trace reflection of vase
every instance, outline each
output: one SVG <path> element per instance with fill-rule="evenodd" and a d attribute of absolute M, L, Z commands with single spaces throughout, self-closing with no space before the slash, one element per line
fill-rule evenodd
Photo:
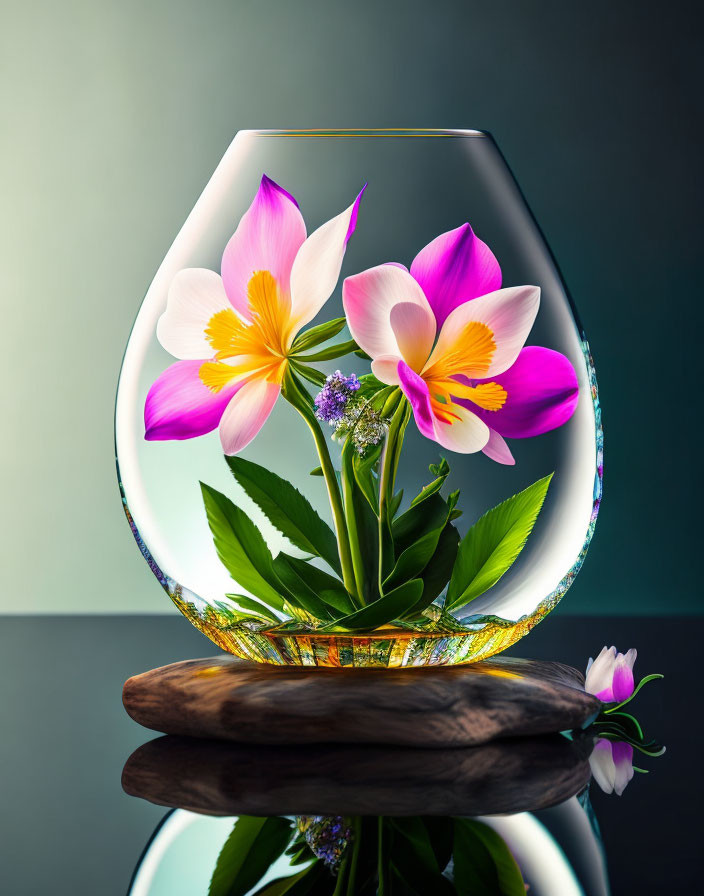
<path fill-rule="evenodd" d="M 238 134 L 163 261 L 141 307 L 126 349 L 117 397 L 116 448 L 125 510 L 144 557 L 179 609 L 220 647 L 245 657 L 278 664 L 331 665 L 415 665 L 466 662 L 491 656 L 521 638 L 557 604 L 579 569 L 592 534 L 601 492 L 602 437 L 596 383 L 587 344 L 545 242 L 494 142 L 487 134 L 471 131 L 284 132 L 252 131 Z M 247 590 L 234 584 L 216 555 L 203 508 L 199 480 L 230 496 L 260 527 L 273 554 L 286 547 L 285 541 L 258 511 L 230 476 L 216 432 L 182 441 L 144 441 L 144 402 L 151 384 L 172 361 L 156 339 L 156 330 L 174 274 L 186 267 L 219 269 L 223 250 L 264 173 L 294 193 L 312 229 L 346 206 L 364 182 L 368 182 L 354 237 L 349 242 L 340 279 L 389 260 L 409 264 L 416 252 L 436 235 L 470 221 L 475 232 L 491 246 L 502 267 L 504 285 L 533 284 L 541 287 L 541 307 L 528 341 L 558 351 L 569 358 L 578 376 L 579 400 L 573 417 L 563 426 L 536 438 L 509 441 L 517 465 L 504 466 L 481 454 L 449 454 L 452 488 L 461 488 L 464 515 L 457 525 L 462 534 L 483 512 L 547 474 L 555 472 L 542 512 L 519 559 L 495 586 L 456 613 L 457 623 L 432 623 L 433 608 L 420 632 L 389 626 L 369 635 L 314 634 L 306 623 L 272 632 L 273 625 L 242 625 L 225 594 Z M 289 480 L 310 499 L 318 513 L 332 523 L 321 480 L 308 474 L 317 465 L 309 435 L 290 407 L 280 400 L 260 433 L 241 453 Z M 441 449 L 410 425 L 397 481 L 409 496 L 425 484 L 428 464 L 437 463 Z M 363 374 L 369 363 L 349 355 L 319 367 Z M 342 314 L 339 282 L 320 321 Z"/>

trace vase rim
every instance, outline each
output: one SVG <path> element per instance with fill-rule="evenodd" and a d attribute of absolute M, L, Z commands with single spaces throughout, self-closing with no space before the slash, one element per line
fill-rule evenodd
<path fill-rule="evenodd" d="M 322 129 L 243 129 L 237 133 L 255 136 L 292 137 L 481 137 L 486 138 L 491 136 L 487 131 L 469 129 L 439 128 L 365 128 L 355 129 L 324 128 Z"/>

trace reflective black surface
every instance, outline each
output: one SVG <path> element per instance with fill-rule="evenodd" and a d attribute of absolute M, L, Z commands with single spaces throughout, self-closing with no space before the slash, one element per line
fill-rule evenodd
<path fill-rule="evenodd" d="M 142 744 L 158 737 L 131 722 L 121 706 L 122 681 L 136 672 L 185 658 L 211 655 L 214 646 L 178 617 L 4 618 L 0 630 L 0 709 L 3 715 L 0 742 L 0 892 L 4 894 L 126 894 L 136 864 L 166 809 L 123 792 L 120 779 L 126 760 Z M 636 699 L 634 710 L 647 732 L 668 747 L 660 759 L 636 758 L 636 764 L 651 771 L 648 775 L 636 774 L 621 797 L 603 795 L 594 784 L 590 796 L 602 832 L 612 893 L 696 892 L 699 883 L 700 799 L 699 745 L 702 728 L 693 641 L 698 628 L 696 620 L 600 619 L 554 615 L 520 643 L 520 655 L 562 661 L 580 667 L 606 643 L 638 648 L 637 678 L 651 672 L 664 672 L 666 681 L 651 683 Z"/>

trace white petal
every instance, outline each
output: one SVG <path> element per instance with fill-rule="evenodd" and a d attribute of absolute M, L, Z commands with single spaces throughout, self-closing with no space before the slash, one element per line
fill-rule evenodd
<path fill-rule="evenodd" d="M 491 377 L 504 372 L 514 363 L 530 332 L 539 308 L 540 288 L 533 286 L 519 286 L 502 289 L 479 297 L 455 308 L 448 316 L 442 326 L 437 343 L 428 362 L 428 368 L 449 351 L 453 350 L 462 337 L 466 324 L 475 321 L 483 323 L 491 330 L 496 346 L 489 368 L 480 376 Z M 468 371 L 467 375 L 476 376 L 476 371 Z M 465 372 L 459 369 L 457 373 Z"/>
<path fill-rule="evenodd" d="M 393 356 L 382 356 L 375 359 L 371 363 L 371 368 L 372 372 L 379 380 L 388 385 L 400 385 L 400 379 L 398 373 L 398 364 L 401 359 L 400 356 L 391 355 Z"/>
<path fill-rule="evenodd" d="M 224 453 L 228 455 L 237 454 L 256 436 L 266 421 L 272 410 L 280 392 L 280 386 L 275 383 L 269 383 L 262 379 L 258 378 L 251 380 L 242 387 L 233 398 L 223 414 L 220 424 L 220 436 Z"/>
<path fill-rule="evenodd" d="M 613 792 L 616 776 L 616 768 L 613 760 L 611 743 L 604 739 L 599 739 L 595 745 L 589 759 L 590 768 L 593 776 L 599 786 L 605 793 L 609 794 Z"/>
<path fill-rule="evenodd" d="M 314 318 L 331 295 L 337 283 L 348 240 L 354 230 L 361 192 L 355 201 L 343 212 L 320 227 L 307 238 L 298 251 L 291 270 L 291 288 L 292 316 L 298 330 Z"/>
<path fill-rule="evenodd" d="M 478 417 L 467 409 L 458 405 L 453 405 L 452 411 L 460 416 L 460 419 L 450 424 L 442 422 L 435 418 L 433 420 L 437 442 L 449 450 L 459 453 L 474 453 L 483 449 L 486 445 L 490 436 L 489 427 Z"/>
<path fill-rule="evenodd" d="M 585 690 L 589 693 L 596 694 L 608 689 L 612 685 L 616 656 L 616 652 L 615 648 L 609 648 L 605 646 L 597 657 L 588 669 L 585 681 Z"/>
<path fill-rule="evenodd" d="M 175 275 L 168 292 L 167 307 L 157 323 L 157 337 L 162 346 L 175 357 L 184 360 L 200 360 L 212 357 L 213 351 L 205 336 L 205 330 L 211 318 L 218 312 L 231 307 L 223 286 L 221 277 L 214 271 L 198 268 L 188 268 L 180 271 Z"/>
<path fill-rule="evenodd" d="M 432 311 L 420 286 L 407 270 L 394 264 L 382 264 L 345 279 L 343 286 L 343 302 L 350 332 L 362 349 L 374 359 L 383 356 L 400 356 L 401 352 L 391 322 L 391 308 L 400 303 L 414 303 L 426 309 L 431 316 Z"/>

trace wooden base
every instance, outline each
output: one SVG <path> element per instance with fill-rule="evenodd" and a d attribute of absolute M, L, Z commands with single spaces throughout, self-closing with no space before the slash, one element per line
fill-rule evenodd
<path fill-rule="evenodd" d="M 441 748 L 475 746 L 501 737 L 538 735 L 582 727 L 600 711 L 600 701 L 584 691 L 582 673 L 562 664 L 502 657 L 463 667 L 427 667 L 419 669 L 313 669 L 265 666 L 226 655 L 171 664 L 130 678 L 124 685 L 123 702 L 130 716 L 145 727 L 169 734 L 225 739 L 242 744 L 305 744 L 320 743 L 373 744 Z"/>
<path fill-rule="evenodd" d="M 465 749 L 422 749 L 365 745 L 254 746 L 168 735 L 139 746 L 124 765 L 122 787 L 129 794 L 160 805 L 181 808 L 204 814 L 229 816 L 242 815 L 483 815 L 533 811 L 560 803 L 584 789 L 590 777 L 589 754 L 594 744 L 590 736 L 571 741 L 559 735 L 506 740 Z"/>

